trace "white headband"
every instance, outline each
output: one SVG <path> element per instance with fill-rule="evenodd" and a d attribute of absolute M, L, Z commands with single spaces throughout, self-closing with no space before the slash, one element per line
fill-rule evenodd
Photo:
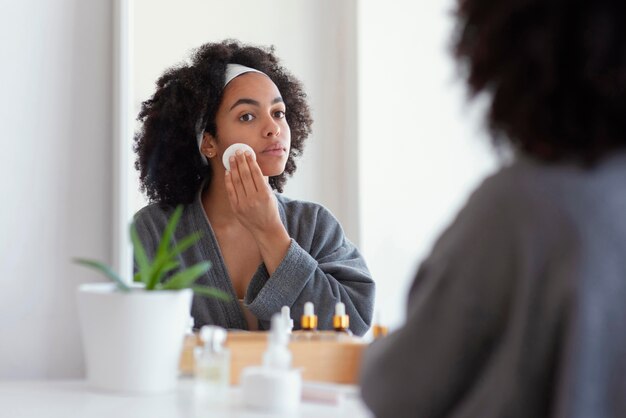
<path fill-rule="evenodd" d="M 250 72 L 254 72 L 262 74 L 266 74 L 258 70 L 238 64 L 230 64 L 230 63 L 226 65 L 225 78 L 223 88 L 225 88 L 227 84 L 237 77 L 243 74 Z M 204 130 L 202 124 L 202 118 L 196 124 L 196 131 L 198 147 L 202 157 L 202 161 L 206 164 L 208 164 L 208 160 L 206 156 L 201 152 L 201 148 L 203 137 Z"/>
<path fill-rule="evenodd" d="M 235 78 L 242 74 L 250 72 L 254 72 L 264 74 L 264 73 L 256 69 L 245 66 L 238 64 L 227 64 L 225 74 L 225 78 L 224 87 L 231 81 Z"/>

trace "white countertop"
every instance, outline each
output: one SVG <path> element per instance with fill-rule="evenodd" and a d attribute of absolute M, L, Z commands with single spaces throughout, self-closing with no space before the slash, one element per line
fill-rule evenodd
<path fill-rule="evenodd" d="M 178 388 L 174 392 L 162 395 L 140 396 L 123 395 L 92 390 L 84 380 L 1 381 L 0 382 L 0 415 L 4 417 L 19 418 L 143 418 L 183 418 L 204 417 L 219 418 L 223 417 L 236 418 L 274 418 L 280 415 L 249 410 L 242 405 L 239 388 L 235 387 L 230 388 L 227 396 L 220 400 L 200 400 L 194 394 L 193 379 L 181 379 Z M 283 416 L 309 418 L 339 417 L 360 418 L 371 418 L 371 415 L 357 396 L 345 396 L 343 401 L 335 405 L 303 401 L 297 413 Z"/>

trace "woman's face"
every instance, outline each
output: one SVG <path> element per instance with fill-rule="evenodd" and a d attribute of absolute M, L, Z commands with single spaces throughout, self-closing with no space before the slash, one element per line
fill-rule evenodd
<path fill-rule="evenodd" d="M 286 108 L 278 89 L 268 76 L 262 74 L 251 72 L 241 75 L 232 80 L 225 88 L 222 101 L 216 115 L 216 128 L 217 141 L 212 141 L 216 150 L 216 163 L 221 164 L 222 153 L 233 143 L 245 143 L 255 151 L 258 164 L 264 176 L 273 176 L 281 174 L 284 170 L 290 150 L 290 129 L 285 117 Z"/>

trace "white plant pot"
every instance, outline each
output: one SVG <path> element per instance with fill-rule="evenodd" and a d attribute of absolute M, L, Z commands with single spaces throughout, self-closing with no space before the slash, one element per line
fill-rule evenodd
<path fill-rule="evenodd" d="M 97 389 L 121 392 L 143 394 L 160 393 L 173 390 L 177 383 L 180 357 L 185 332 L 188 322 L 192 297 L 192 290 L 188 289 L 177 291 L 146 291 L 135 289 L 127 293 L 116 291 L 114 283 L 94 283 L 81 285 L 78 290 L 78 305 L 87 372 L 87 379 L 90 386 Z"/>

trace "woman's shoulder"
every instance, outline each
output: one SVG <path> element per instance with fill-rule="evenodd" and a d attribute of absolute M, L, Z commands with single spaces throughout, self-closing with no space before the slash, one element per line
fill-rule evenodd
<path fill-rule="evenodd" d="M 159 203 L 152 203 L 145 206 L 135 213 L 133 218 L 135 223 L 152 225 L 164 227 L 167 223 L 175 208 L 170 206 Z"/>
<path fill-rule="evenodd" d="M 486 176 L 470 195 L 469 203 L 479 206 L 491 206 L 496 204 L 515 207 L 522 202 L 537 201 L 541 202 L 546 194 L 551 194 L 552 184 L 551 178 L 561 170 L 548 164 L 522 157 L 518 158 L 502 165 L 492 173 Z M 537 200 L 537 196 L 542 197 Z"/>
<path fill-rule="evenodd" d="M 345 238 L 344 231 L 340 223 L 330 210 L 321 204 L 304 200 L 292 199 L 280 194 L 276 194 L 278 202 L 285 224 L 290 236 L 300 243 L 303 247 L 310 248 L 314 241 L 318 245 L 323 245 L 330 242 L 344 242 Z"/>
<path fill-rule="evenodd" d="M 170 207 L 157 202 L 158 203 L 151 203 L 143 207 L 136 212 L 134 216 L 136 218 L 143 218 L 163 215 L 168 214 L 172 211 Z"/>
<path fill-rule="evenodd" d="M 283 208 L 286 219 L 302 219 L 300 218 L 315 219 L 321 221 L 328 221 L 337 222 L 336 218 L 328 208 L 321 204 L 315 202 L 290 198 L 284 195 L 276 193 L 276 195 L 279 205 Z"/>
<path fill-rule="evenodd" d="M 567 208 L 573 206 L 578 206 L 588 200 L 592 202 L 598 200 L 598 193 L 609 195 L 623 194 L 625 188 L 622 180 L 626 172 L 626 153 L 621 153 L 594 166 L 587 166 L 577 161 L 545 162 L 525 156 L 520 156 L 513 162 L 502 167 L 493 174 L 487 177 L 476 191 L 485 200 L 484 204 L 489 204 L 495 201 L 507 201 L 516 206 L 521 205 L 541 211 Z"/>

